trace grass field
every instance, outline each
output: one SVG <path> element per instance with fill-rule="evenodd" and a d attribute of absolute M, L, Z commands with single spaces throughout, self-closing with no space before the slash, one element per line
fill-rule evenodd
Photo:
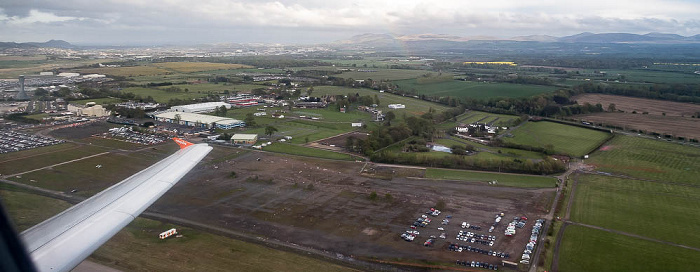
<path fill-rule="evenodd" d="M 218 84 L 210 83 L 203 83 L 199 84 L 179 84 L 168 86 L 162 86 L 157 88 L 164 90 L 171 87 L 177 87 L 183 89 L 189 89 L 190 92 L 216 92 L 218 93 L 227 90 L 231 92 L 249 92 L 255 89 L 263 88 L 267 88 L 267 86 L 260 85 L 256 84 L 226 84 L 222 83 Z"/>
<path fill-rule="evenodd" d="M 470 124 L 476 122 L 488 124 L 498 126 L 513 126 L 518 124 L 520 120 L 520 116 L 511 115 L 499 114 L 477 111 L 470 110 L 463 114 L 458 116 L 456 122 L 445 122 L 439 125 L 439 127 L 445 129 L 449 129 L 458 125 L 463 124 Z"/>
<path fill-rule="evenodd" d="M 394 111 L 398 119 L 402 118 L 402 114 L 405 113 L 408 115 L 421 115 L 427 112 L 431 108 L 439 112 L 449 108 L 440 104 L 421 100 L 409 97 L 405 97 L 388 93 L 380 93 L 377 91 L 369 89 L 331 86 L 319 86 L 314 88 L 313 96 L 332 95 L 339 95 L 358 94 L 362 96 L 370 95 L 368 96 L 374 97 L 376 94 L 380 101 L 378 108 L 384 112 L 390 111 Z M 390 109 L 386 106 L 390 104 L 402 104 L 406 105 L 406 109 Z"/>
<path fill-rule="evenodd" d="M 128 155 L 122 154 L 107 154 L 58 166 L 25 174 L 20 178 L 11 178 L 11 180 L 35 186 L 58 191 L 69 191 L 74 189 L 78 190 L 77 194 L 88 197 L 132 175 L 156 162 L 164 155 L 141 152 L 141 153 Z M 98 164 L 103 166 L 100 168 L 96 167 Z M 67 158 L 61 161 L 66 161 L 70 159 Z"/>
<path fill-rule="evenodd" d="M 204 71 L 219 70 L 237 69 L 246 68 L 251 68 L 251 66 L 244 65 L 238 64 L 214 63 L 204 62 L 165 62 L 161 63 L 154 63 L 149 65 L 170 70 L 181 73 L 188 73 Z"/>
<path fill-rule="evenodd" d="M 700 184 L 699 175 L 700 177 L 700 148 L 688 146 L 657 140 L 636 137 L 616 135 L 613 139 L 604 146 L 605 151 L 599 150 L 592 154 L 587 163 L 597 165 L 597 170 L 627 175 L 632 177 L 690 184 L 696 185 Z"/>
<path fill-rule="evenodd" d="M 153 76 L 180 73 L 189 73 L 213 70 L 250 68 L 250 66 L 235 64 L 214 63 L 200 62 L 166 62 L 164 63 L 151 63 L 146 65 L 123 67 L 110 67 L 96 68 L 80 69 L 79 72 L 84 74 L 89 73 L 105 74 L 113 76 L 134 77 L 141 76 Z"/>
<path fill-rule="evenodd" d="M 274 143 L 271 145 L 269 145 L 263 148 L 263 150 L 273 152 L 281 153 L 304 156 L 322 158 L 328 159 L 347 160 L 351 161 L 356 159 L 353 156 L 346 154 L 313 148 L 283 143 Z"/>
<path fill-rule="evenodd" d="M 90 260 L 125 271 L 228 271 L 232 270 L 251 271 L 356 271 L 354 270 L 300 255 L 202 232 L 197 230 L 146 219 L 137 218 L 91 255 Z M 0 198 L 19 231 L 24 230 L 54 215 L 72 205 L 63 201 L 14 190 L 2 185 L 0 189 Z M 158 233 L 174 227 L 185 237 L 163 240 L 158 239 Z"/>
<path fill-rule="evenodd" d="M 510 174 L 491 173 L 459 170 L 454 170 L 427 168 L 425 174 L 426 178 L 458 180 L 477 182 L 484 182 L 497 181 L 498 186 L 524 187 L 541 188 L 551 188 L 555 186 L 557 178 L 541 176 L 534 176 Z"/>
<path fill-rule="evenodd" d="M 542 122 L 529 122 L 512 131 L 512 137 L 504 137 L 503 140 L 510 143 L 538 147 L 544 147 L 549 144 L 553 145 L 555 153 L 560 153 L 567 154 L 571 156 L 579 157 L 589 153 L 600 144 L 607 140 L 610 134 L 599 131 L 556 123 L 540 121 Z"/>
<path fill-rule="evenodd" d="M 180 99 L 192 99 L 207 96 L 206 92 L 197 92 L 197 90 L 191 90 L 188 92 L 167 92 L 164 90 L 156 88 L 131 87 L 120 90 L 125 93 L 133 93 L 140 96 L 144 98 L 150 96 L 154 98 L 157 102 L 162 103 L 167 103 L 171 99 L 175 98 Z"/>
<path fill-rule="evenodd" d="M 63 201 L 54 199 L 29 193 L 5 184 L 0 185 L 0 199 L 13 223 L 16 231 L 21 232 L 59 213 L 73 205 Z"/>
<path fill-rule="evenodd" d="M 355 68 L 355 71 L 347 71 L 337 76 L 340 77 L 347 78 L 351 78 L 359 80 L 371 79 L 375 81 L 386 80 L 398 80 L 415 78 L 423 75 L 429 72 L 424 70 L 400 69 L 388 69 L 366 68 Z M 361 70 L 371 71 L 369 72 L 361 72 Z"/>
<path fill-rule="evenodd" d="M 700 224 L 700 188 L 681 185 L 674 185 L 645 181 L 641 181 L 594 175 L 581 175 L 577 186 L 571 218 L 572 221 L 584 223 L 632 233 L 643 236 L 695 247 L 700 247 L 700 233 L 691 230 Z"/>
<path fill-rule="evenodd" d="M 696 271 L 700 264 L 697 251 L 677 247 L 643 240 L 580 226 L 570 225 L 565 230 L 561 246 L 559 258 L 559 271 L 578 271 Z"/>
<path fill-rule="evenodd" d="M 22 151 L 3 155 L 11 155 L 0 157 L 0 173 L 4 175 L 13 174 L 44 167 L 70 160 L 105 152 L 108 149 L 94 146 L 79 146 L 69 143 L 55 146 L 45 147 Z"/>
<path fill-rule="evenodd" d="M 557 88 L 550 86 L 525 85 L 506 83 L 488 83 L 464 81 L 459 81 L 455 80 L 421 84 L 415 79 L 393 81 L 402 90 L 409 91 L 413 90 L 417 93 L 432 96 L 442 97 L 447 96 L 458 98 L 465 98 L 486 99 L 500 97 L 527 97 L 542 93 L 554 91 Z"/>

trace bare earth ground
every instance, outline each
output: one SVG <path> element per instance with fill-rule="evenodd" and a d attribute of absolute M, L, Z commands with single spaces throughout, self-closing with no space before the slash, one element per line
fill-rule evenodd
<path fill-rule="evenodd" d="M 630 113 L 635 110 L 640 114 L 647 111 L 651 115 L 661 115 L 666 112 L 666 116 L 683 116 L 690 117 L 695 113 L 700 111 L 700 105 L 687 103 L 659 100 L 621 96 L 601 94 L 584 94 L 572 97 L 572 100 L 578 101 L 578 104 L 583 104 L 587 102 L 593 105 L 600 103 L 605 110 L 610 103 L 614 103 L 617 110 L 621 110 Z"/>
<path fill-rule="evenodd" d="M 582 115 L 577 115 L 576 118 L 586 121 L 613 125 L 627 129 L 642 130 L 648 132 L 654 132 L 699 139 L 700 137 L 700 118 L 692 118 L 692 115 L 700 111 L 700 105 L 687 103 L 610 95 L 598 94 L 584 94 L 571 98 L 581 104 L 588 102 L 592 104 L 601 103 L 606 110 L 610 103 L 614 103 L 617 110 L 625 112 L 617 112 L 611 113 L 607 112 Z M 634 110 L 638 114 L 632 114 Z M 649 114 L 642 114 L 647 111 Z"/>
<path fill-rule="evenodd" d="M 575 118 L 595 123 L 610 124 L 628 129 L 642 130 L 648 132 L 664 133 L 676 136 L 681 136 L 698 139 L 700 138 L 700 119 L 696 118 L 673 116 L 644 115 L 640 114 L 620 113 L 594 113 L 596 114 L 578 115 Z"/>
<path fill-rule="evenodd" d="M 545 216 L 555 189 L 525 189 L 498 187 L 454 181 L 430 181 L 406 178 L 398 174 L 380 179 L 358 174 L 365 163 L 344 162 L 276 155 L 271 153 L 251 151 L 232 159 L 201 164 L 156 203 L 151 210 L 226 228 L 248 232 L 292 243 L 353 256 L 357 258 L 411 259 L 452 262 L 458 259 L 501 263 L 499 258 L 473 253 L 456 253 L 447 250 L 448 241 L 453 243 L 462 221 L 482 226 L 482 230 L 475 233 L 486 234 L 497 212 L 505 212 L 506 216 L 494 233 L 498 237 L 494 247 L 479 245 L 483 249 L 510 252 L 512 262 L 527 242 L 534 219 Z M 417 228 L 422 233 L 412 242 L 404 242 L 399 236 L 418 217 L 440 200 L 445 201 L 446 207 L 440 216 L 432 218 L 433 222 L 425 228 Z M 504 237 L 503 232 L 512 216 L 530 216 L 527 227 L 512 237 Z M 439 236 L 442 231 L 437 230 L 442 219 L 448 214 L 453 216 L 451 223 L 445 227 L 447 240 L 439 239 L 434 247 L 424 247 L 423 242 L 431 235 Z M 392 172 L 421 175 L 422 171 L 414 169 L 394 168 Z M 219 154 L 241 150 L 217 147 Z M 374 201 L 369 199 L 370 192 L 376 192 L 378 196 Z M 386 172 L 390 170 L 371 166 L 367 168 Z M 236 178 L 230 178 L 233 170 Z"/>

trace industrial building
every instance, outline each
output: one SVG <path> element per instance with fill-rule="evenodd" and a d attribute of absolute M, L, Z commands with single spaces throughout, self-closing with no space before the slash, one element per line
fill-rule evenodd
<path fill-rule="evenodd" d="M 256 143 L 258 139 L 258 135 L 256 134 L 234 134 L 231 138 L 231 143 L 233 144 L 252 145 Z"/>
<path fill-rule="evenodd" d="M 89 102 L 84 105 L 86 106 L 70 104 L 67 107 L 68 111 L 75 113 L 77 116 L 100 117 L 110 116 L 111 112 L 107 110 L 102 106 L 98 105 L 94 102 Z"/>
<path fill-rule="evenodd" d="M 208 115 L 186 112 L 180 112 L 170 111 L 168 112 L 160 113 L 153 116 L 158 121 L 172 123 L 177 123 L 184 125 L 205 128 L 210 128 L 214 127 L 222 129 L 231 129 L 237 127 L 244 127 L 246 122 L 230 118 Z"/>
<path fill-rule="evenodd" d="M 217 108 L 224 106 L 228 109 L 230 109 L 231 105 L 227 103 L 223 102 L 208 102 L 204 103 L 175 106 L 171 107 L 171 110 L 178 112 L 195 113 L 213 112 Z"/>

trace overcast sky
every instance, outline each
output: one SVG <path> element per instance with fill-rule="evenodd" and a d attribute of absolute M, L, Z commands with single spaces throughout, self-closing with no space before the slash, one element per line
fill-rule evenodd
<path fill-rule="evenodd" d="M 700 0 L 600 0 L 574 1 L 562 0 L 493 0 L 478 1 L 468 0 L 406 0 L 392 1 L 370 0 L 281 0 L 277 1 L 251 0 L 47 0 L 0 0 L 0 41 L 22 42 L 61 39 L 77 44 L 120 45 L 230 43 L 249 43 L 254 42 L 307 44 L 345 39 L 357 34 L 370 33 L 400 35 L 428 33 L 467 36 L 487 35 L 505 38 L 526 35 L 542 35 L 563 36 L 586 32 L 624 32 L 642 34 L 653 32 L 673 33 L 687 36 L 700 34 Z"/>

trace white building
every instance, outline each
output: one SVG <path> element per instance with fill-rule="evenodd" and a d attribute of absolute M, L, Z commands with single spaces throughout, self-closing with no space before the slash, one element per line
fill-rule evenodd
<path fill-rule="evenodd" d="M 111 112 L 107 110 L 102 106 L 98 105 L 94 102 L 88 102 L 85 106 L 79 105 L 69 104 L 67 107 L 68 111 L 75 113 L 77 116 L 100 117 L 110 116 Z"/>
<path fill-rule="evenodd" d="M 211 112 L 220 107 L 224 105 L 227 109 L 231 109 L 231 105 L 227 103 L 223 102 L 208 102 L 204 103 L 175 106 L 171 107 L 171 110 L 178 112 L 194 113 Z"/>
<path fill-rule="evenodd" d="M 406 106 L 402 104 L 390 104 L 389 103 L 388 108 L 393 109 L 404 109 Z"/>
<path fill-rule="evenodd" d="M 153 117 L 158 121 L 172 123 L 178 123 L 182 125 L 192 126 L 206 128 L 212 128 L 212 126 L 216 126 L 216 128 L 227 129 L 231 129 L 237 127 L 244 127 L 246 122 L 230 118 L 208 115 L 185 112 L 175 112 L 174 111 L 157 114 Z"/>

